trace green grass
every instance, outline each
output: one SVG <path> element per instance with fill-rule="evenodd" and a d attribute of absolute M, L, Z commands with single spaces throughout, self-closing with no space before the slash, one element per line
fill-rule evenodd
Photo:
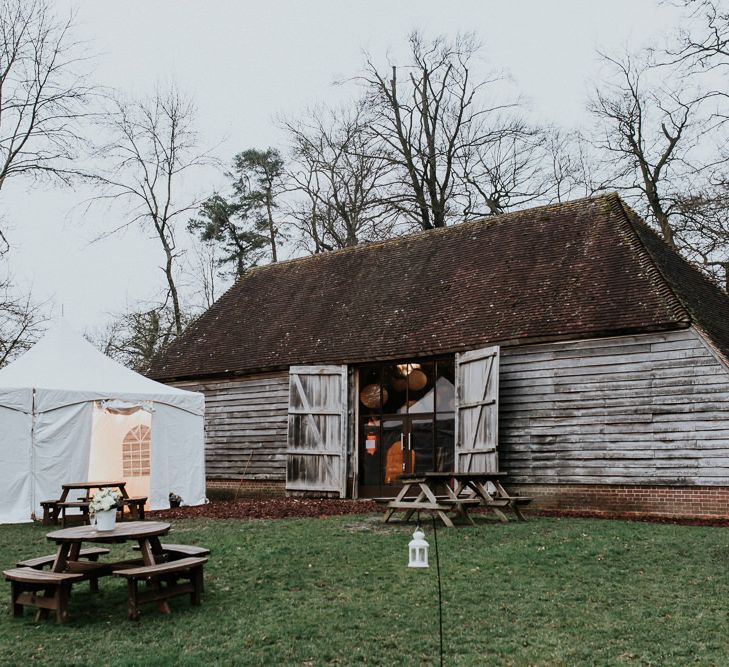
<path fill-rule="evenodd" d="M 435 567 L 418 572 L 406 569 L 406 548 L 413 526 L 381 525 L 376 517 L 351 517 L 271 521 L 178 521 L 169 541 L 205 544 L 214 551 L 206 570 L 206 596 L 201 608 L 190 607 L 188 598 L 173 599 L 171 616 L 161 616 L 153 605 L 144 607 L 140 622 L 127 622 L 125 583 L 112 577 L 101 581 L 101 593 L 92 596 L 86 583 L 73 589 L 70 624 L 35 623 L 29 610 L 22 620 L 9 617 L 7 583 L 0 607 L 0 664 L 148 665 L 253 664 L 300 665 L 342 664 L 413 665 L 437 664 L 437 587 Z M 477 526 L 438 531 L 443 582 L 446 665 L 644 665 L 729 665 L 729 533 L 725 529 L 592 520 L 536 518 L 527 523 L 500 524 L 481 518 Z M 19 558 L 51 553 L 43 527 L 0 526 L 0 566 L 9 567 Z M 425 525 L 434 566 L 432 526 Z"/>

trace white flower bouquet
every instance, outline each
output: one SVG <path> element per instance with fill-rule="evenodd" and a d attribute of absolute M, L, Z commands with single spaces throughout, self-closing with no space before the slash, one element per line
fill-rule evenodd
<path fill-rule="evenodd" d="M 119 508 L 122 496 L 119 492 L 111 488 L 105 488 L 97 491 L 91 499 L 89 506 L 91 512 L 95 514 L 95 513 Z"/>

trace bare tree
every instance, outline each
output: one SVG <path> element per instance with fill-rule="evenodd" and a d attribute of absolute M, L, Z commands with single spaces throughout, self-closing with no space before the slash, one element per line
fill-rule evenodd
<path fill-rule="evenodd" d="M 679 31 L 677 44 L 667 47 L 666 52 L 671 62 L 689 61 L 704 69 L 725 68 L 729 65 L 729 9 L 719 0 L 683 0 L 682 4 L 688 9 L 687 22 Z"/>
<path fill-rule="evenodd" d="M 220 289 L 219 277 L 220 259 L 216 244 L 212 242 L 196 243 L 186 258 L 186 270 L 192 284 L 191 295 L 192 307 L 194 311 L 209 309 L 217 299 Z"/>
<path fill-rule="evenodd" d="M 590 143 L 581 133 L 574 131 L 566 132 L 550 127 L 544 134 L 540 160 L 542 167 L 541 176 L 545 182 L 543 186 L 547 203 L 560 203 L 579 197 L 589 197 L 609 189 L 610 184 L 601 178 L 600 170 L 596 169 L 594 151 Z"/>
<path fill-rule="evenodd" d="M 705 99 L 701 94 L 688 91 L 680 84 L 672 88 L 647 81 L 653 70 L 650 62 L 627 56 L 621 59 L 603 56 L 604 62 L 609 66 L 611 77 L 595 94 L 589 108 L 598 124 L 594 143 L 613 188 L 620 191 L 657 225 L 665 241 L 677 248 L 676 232 L 679 224 L 676 219 L 680 212 L 679 202 L 699 176 L 700 168 L 693 158 L 700 140 L 709 130 L 709 120 L 702 115 L 701 106 Z M 669 77 L 663 70 L 661 79 L 681 81 L 680 77 Z"/>
<path fill-rule="evenodd" d="M 392 235 L 397 215 L 387 203 L 388 178 L 392 170 L 388 161 L 382 159 L 372 145 L 376 140 L 368 130 L 368 118 L 361 104 L 347 110 L 313 109 L 302 119 L 282 123 L 292 143 L 292 155 L 289 176 L 290 185 L 300 196 L 292 210 L 292 217 L 298 221 L 299 230 L 315 252 L 356 245 L 361 242 L 387 238 Z"/>
<path fill-rule="evenodd" d="M 729 208 L 729 185 L 716 183 L 716 187 L 687 193 L 679 202 L 681 224 L 680 237 L 685 240 L 682 248 L 687 257 L 702 268 L 710 275 L 727 291 L 729 291 L 729 222 L 726 213 Z"/>
<path fill-rule="evenodd" d="M 138 372 L 146 372 L 154 356 L 158 353 L 176 337 L 176 322 L 175 315 L 167 302 L 138 308 L 114 317 L 102 330 L 88 334 L 87 338 L 107 356 Z"/>
<path fill-rule="evenodd" d="M 174 88 L 159 91 L 150 99 L 135 101 L 115 100 L 113 108 L 104 122 L 104 129 L 112 138 L 98 151 L 103 163 L 93 178 L 100 191 L 95 201 L 120 202 L 128 207 L 129 219 L 110 234 L 133 224 L 140 224 L 145 229 L 150 229 L 158 239 L 164 255 L 163 267 L 177 335 L 182 332 L 184 318 L 180 302 L 180 296 L 176 283 L 177 261 L 181 253 L 177 240 L 177 221 L 199 206 L 200 201 L 183 193 L 183 178 L 192 174 L 196 169 L 213 163 L 208 154 L 197 149 L 197 136 L 193 126 L 195 117 L 195 106 Z"/>
<path fill-rule="evenodd" d="M 62 20 L 53 14 L 50 3 L 45 0 L 4 0 L 0 5 L 0 190 L 8 178 L 25 175 L 36 176 L 48 175 L 66 180 L 76 171 L 71 162 L 76 156 L 82 137 L 78 121 L 88 114 L 88 100 L 91 90 L 86 80 L 83 44 L 74 40 L 72 19 Z"/>
<path fill-rule="evenodd" d="M 0 367 L 5 365 L 16 357 L 29 349 L 36 341 L 42 332 L 48 319 L 46 302 L 39 302 L 35 301 L 29 289 L 26 294 L 20 295 L 17 286 L 14 282 L 7 266 L 4 266 L 2 277 L 0 277 Z"/>
<path fill-rule="evenodd" d="M 459 170 L 467 156 L 482 146 L 496 143 L 501 137 L 513 135 L 515 124 L 509 113 L 516 105 L 515 101 L 499 101 L 498 89 L 503 76 L 494 73 L 484 79 L 474 81 L 472 64 L 480 48 L 473 35 L 460 35 L 451 41 L 441 37 L 428 42 L 417 32 L 409 36 L 410 63 L 400 68 L 393 64 L 388 72 L 382 71 L 368 56 L 364 73 L 357 79 L 365 85 L 367 103 L 374 113 L 370 129 L 380 141 L 380 156 L 389 162 L 398 175 L 397 197 L 391 199 L 391 206 L 424 229 L 445 226 L 452 218 L 460 218 L 465 206 L 456 200 L 464 194 L 464 176 Z"/>

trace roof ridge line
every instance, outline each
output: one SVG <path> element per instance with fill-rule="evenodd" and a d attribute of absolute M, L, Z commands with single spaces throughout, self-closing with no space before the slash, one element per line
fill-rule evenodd
<path fill-rule="evenodd" d="M 456 229 L 469 228 L 473 226 L 490 224 L 502 221 L 507 221 L 511 218 L 525 213 L 536 214 L 561 208 L 578 205 L 588 201 L 594 202 L 602 200 L 608 200 L 619 195 L 615 192 L 610 192 L 597 195 L 581 197 L 565 201 L 551 203 L 529 208 L 520 209 L 460 222 L 441 227 L 435 227 L 431 229 L 418 229 L 399 236 L 362 243 L 317 253 L 294 257 L 249 268 L 243 275 L 297 262 L 312 261 L 322 257 L 329 257 L 368 248 L 375 248 L 390 245 L 428 235 L 449 233 Z M 234 284 L 240 279 L 236 278 Z"/>
<path fill-rule="evenodd" d="M 666 304 L 669 310 L 681 320 L 693 323 L 695 319 L 692 314 L 686 307 L 681 299 L 676 293 L 668 280 L 663 273 L 651 254 L 645 246 L 634 226 L 639 221 L 647 229 L 660 238 L 642 219 L 638 214 L 625 204 L 617 193 L 611 193 L 607 196 L 613 210 L 617 209 L 620 216 L 627 224 L 634 248 L 638 253 L 640 265 L 644 268 L 655 285 L 659 294 L 666 299 Z M 675 249 L 671 249 L 674 253 L 679 254 Z"/>

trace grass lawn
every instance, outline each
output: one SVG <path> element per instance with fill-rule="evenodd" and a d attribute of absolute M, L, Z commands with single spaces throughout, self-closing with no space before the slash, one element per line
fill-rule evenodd
<path fill-rule="evenodd" d="M 214 551 L 206 570 L 206 594 L 202 608 L 191 608 L 188 598 L 173 599 L 171 616 L 161 616 L 153 605 L 144 607 L 140 622 L 127 622 L 125 582 L 110 577 L 101 581 L 101 593 L 90 595 L 86 582 L 74 588 L 71 603 L 71 621 L 63 627 L 50 620 L 36 625 L 29 610 L 22 620 L 9 615 L 9 584 L 4 584 L 0 621 L 0 664 L 148 665 L 253 664 L 300 665 L 341 664 L 419 665 L 438 664 L 437 584 L 435 566 L 423 572 L 406 569 L 406 546 L 414 527 L 380 524 L 376 516 L 349 516 L 333 518 L 267 521 L 193 520 L 175 521 L 169 541 L 204 544 Z M 595 520 L 536 518 L 527 523 L 501 524 L 477 517 L 478 526 L 438 530 L 443 584 L 446 665 L 526 665 L 637 664 L 642 665 L 729 664 L 729 532 L 725 529 Z M 0 526 L 0 566 L 9 567 L 19 558 L 51 553 L 43 526 Z M 432 526 L 425 524 L 434 566 Z"/>

